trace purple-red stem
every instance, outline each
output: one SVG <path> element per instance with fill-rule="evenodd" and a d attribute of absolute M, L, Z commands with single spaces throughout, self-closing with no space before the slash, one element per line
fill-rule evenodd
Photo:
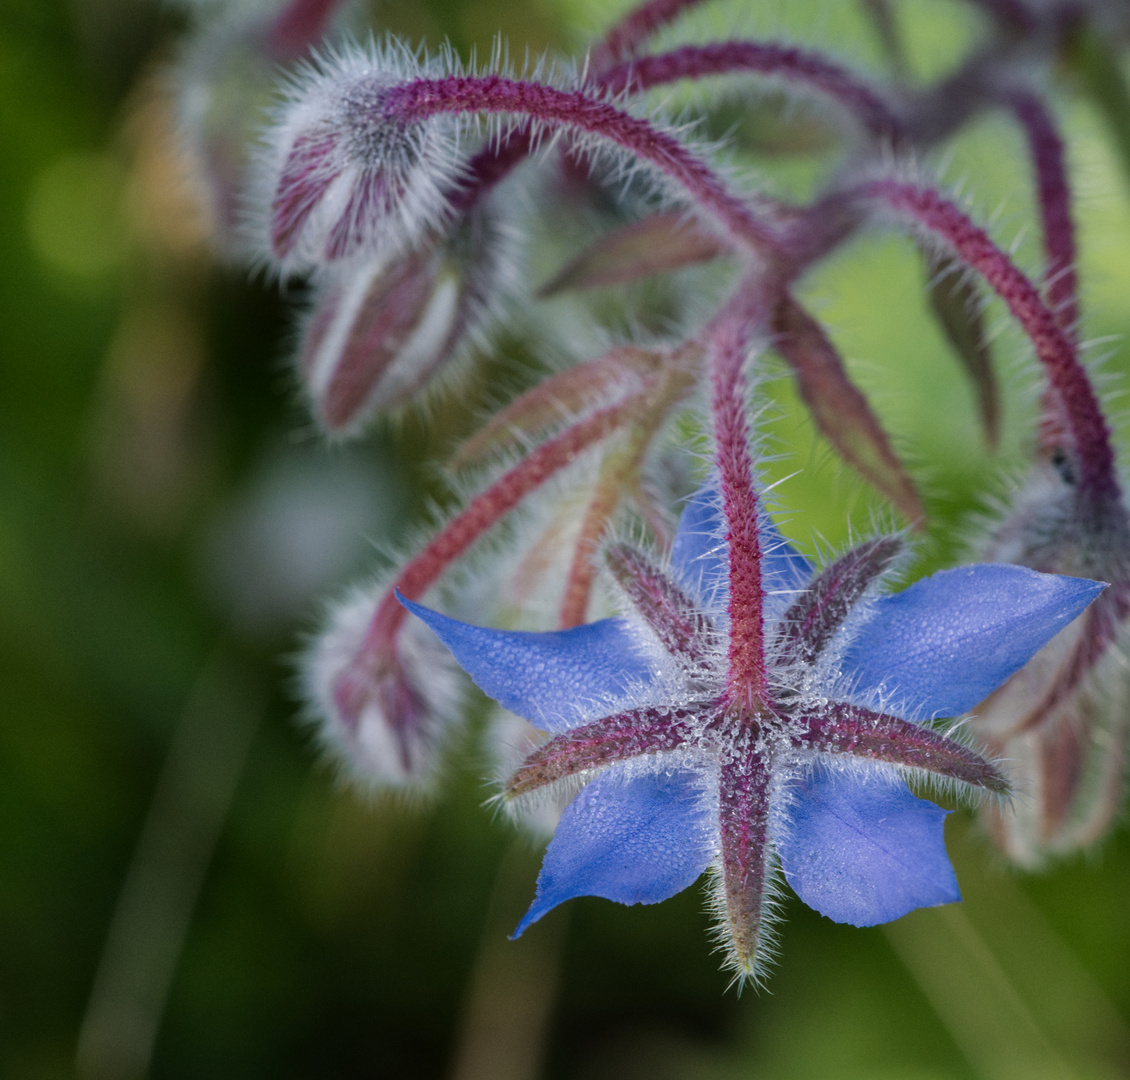
<path fill-rule="evenodd" d="M 978 272 L 1006 304 L 1028 336 L 1063 407 L 1078 458 L 1078 485 L 1079 493 L 1101 501 L 1118 499 L 1120 493 L 1108 428 L 1088 376 L 1077 355 L 1075 344 L 1068 338 L 1032 283 L 990 239 L 959 209 L 932 190 L 893 180 L 878 180 L 863 186 L 862 195 L 907 215 L 943 240 L 964 263 Z"/>
<path fill-rule="evenodd" d="M 712 408 L 717 460 L 726 519 L 730 570 L 730 638 L 727 689 L 732 704 L 754 712 L 763 700 L 767 686 L 764 652 L 760 543 L 758 533 L 758 498 L 753 485 L 745 395 L 745 382 L 742 373 L 748 343 L 746 319 L 730 319 L 716 326 L 711 335 Z"/>
<path fill-rule="evenodd" d="M 1063 145 L 1050 112 L 1036 95 L 1028 92 L 1018 92 L 1010 96 L 1009 103 L 1025 132 L 1034 166 L 1042 221 L 1046 261 L 1045 292 L 1048 304 L 1066 334 L 1074 338 L 1079 315 L 1075 267 L 1076 251 L 1074 227 L 1071 214 L 1071 199 Z"/>
<path fill-rule="evenodd" d="M 776 233 L 754 216 L 744 201 L 729 191 L 705 163 L 688 151 L 679 141 L 645 121 L 579 91 L 568 92 L 540 84 L 494 76 L 458 76 L 414 80 L 388 90 L 380 106 L 391 120 L 422 121 L 437 115 L 473 112 L 501 113 L 521 116 L 535 123 L 567 126 L 616 144 L 643 161 L 647 161 L 684 190 L 696 205 L 716 218 L 741 242 L 758 251 L 775 250 Z"/>
<path fill-rule="evenodd" d="M 620 403 L 601 409 L 540 446 L 480 494 L 412 559 L 407 563 L 382 599 L 371 621 L 359 654 L 370 655 L 383 653 L 394 639 L 408 612 L 396 598 L 396 592 L 416 601 L 441 575 L 447 567 L 524 498 L 586 449 L 618 428 L 639 404 L 639 395 L 633 395 Z"/>
<path fill-rule="evenodd" d="M 638 46 L 660 29 L 704 0 L 650 0 L 631 11 L 607 33 L 604 39 L 594 50 L 591 61 L 593 69 L 599 73 L 611 64 L 619 61 L 633 53 Z"/>
<path fill-rule="evenodd" d="M 687 45 L 662 54 L 633 58 L 610 69 L 595 80 L 598 85 L 614 93 L 638 93 L 656 86 L 684 79 L 694 79 L 741 72 L 754 72 L 778 76 L 807 86 L 826 95 L 854 114 L 875 137 L 895 137 L 901 134 L 903 124 L 886 103 L 857 76 L 819 53 L 770 42 L 727 41 L 703 45 Z"/>

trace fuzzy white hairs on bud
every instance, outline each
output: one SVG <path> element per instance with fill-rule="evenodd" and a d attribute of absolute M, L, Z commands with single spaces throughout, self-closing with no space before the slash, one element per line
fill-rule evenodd
<path fill-rule="evenodd" d="M 408 792 L 428 792 L 436 775 L 442 734 L 461 710 L 463 677 L 448 652 L 420 620 L 408 619 L 397 638 L 400 685 L 384 695 L 378 693 L 376 678 L 351 718 L 344 713 L 340 692 L 343 675 L 360 666 L 359 655 L 377 600 L 385 593 L 387 582 L 376 588 L 357 590 L 328 614 L 323 630 L 312 641 L 300 667 L 301 686 L 311 720 L 317 725 L 319 738 L 349 778 L 364 787 L 397 789 Z M 411 699 L 412 709 L 397 717 L 388 715 L 388 700 Z"/>
<path fill-rule="evenodd" d="M 349 45 L 320 54 L 290 77 L 283 99 L 262 139 L 250 209 L 250 225 L 265 262 L 284 277 L 361 255 L 386 257 L 417 244 L 447 224 L 450 211 L 447 195 L 462 174 L 458 120 L 443 115 L 424 122 L 409 122 L 386 109 L 387 91 L 410 80 L 448 75 L 453 65 L 450 55 L 424 61 L 410 49 L 389 37 L 383 44 Z"/>

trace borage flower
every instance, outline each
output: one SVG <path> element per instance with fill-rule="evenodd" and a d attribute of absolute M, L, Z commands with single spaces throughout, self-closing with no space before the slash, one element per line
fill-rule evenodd
<path fill-rule="evenodd" d="M 896 538 L 881 537 L 858 545 L 819 573 L 780 537 L 753 501 L 753 524 L 730 550 L 739 511 L 709 486 L 697 495 L 683 514 L 667 569 L 635 545 L 614 541 L 605 550 L 606 563 L 631 608 L 625 616 L 552 633 L 509 632 L 471 626 L 406 600 L 487 694 L 552 735 L 506 783 L 507 800 L 571 779 L 585 783 L 565 811 L 547 851 L 533 904 L 517 929 L 518 934 L 564 900 L 591 894 L 627 904 L 660 902 L 691 885 L 708 866 L 714 870 L 720 931 L 738 979 L 760 978 L 765 966 L 779 865 L 800 899 L 834 920 L 866 927 L 960 897 L 943 842 L 944 809 L 913 795 L 899 775 L 928 776 L 1000 793 L 1007 785 L 995 767 L 965 746 L 917 722 L 961 714 L 1000 685 L 1103 590 L 1098 582 L 1042 574 L 1017 566 L 982 565 L 941 572 L 894 595 L 876 595 L 902 547 Z"/>

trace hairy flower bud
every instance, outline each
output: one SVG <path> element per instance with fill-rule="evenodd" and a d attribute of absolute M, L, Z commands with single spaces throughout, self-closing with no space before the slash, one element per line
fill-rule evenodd
<path fill-rule="evenodd" d="M 244 213 L 243 202 L 250 164 L 250 151 L 262 110 L 269 102 L 279 63 L 291 62 L 323 37 L 341 0 L 280 0 L 271 4 L 233 5 L 224 17 L 202 27 L 182 55 L 177 72 L 177 91 L 181 136 L 202 203 L 218 247 L 229 252 L 240 247 L 240 227 Z"/>
<path fill-rule="evenodd" d="M 431 634 L 408 625 L 392 645 L 375 653 L 363 646 L 375 599 L 384 593 L 384 589 L 360 591 L 333 612 L 303 662 L 302 676 L 305 694 L 323 742 L 354 779 L 377 786 L 426 791 L 438 765 L 438 737 L 455 711 L 459 697 L 458 676 L 450 659 Z"/>
<path fill-rule="evenodd" d="M 295 78 L 273 124 L 264 135 L 258 206 L 266 211 L 265 234 L 271 259 L 283 273 L 306 270 L 360 255 L 385 255 L 420 241 L 443 222 L 448 213 L 448 194 L 460 172 L 460 159 L 455 155 L 454 122 L 441 116 L 424 122 L 409 120 L 396 111 L 394 90 L 406 80 L 423 74 L 419 63 L 407 48 L 390 43 L 382 49 L 348 49 L 324 55 Z"/>
<path fill-rule="evenodd" d="M 374 412 L 403 404 L 425 386 L 437 372 L 463 355 L 479 338 L 500 295 L 506 292 L 509 257 L 504 230 L 487 206 L 478 206 L 442 241 L 386 259 L 377 258 L 358 266 L 348 264 L 325 271 L 315 304 L 308 317 L 299 350 L 299 371 L 318 423 L 328 434 L 346 436 L 356 433 Z"/>
<path fill-rule="evenodd" d="M 1130 523 L 1120 500 L 1083 500 L 1074 486 L 1074 475 L 1067 458 L 1054 457 L 1039 464 L 985 553 L 987 560 L 1015 562 L 1038 570 L 1106 580 L 1111 585 L 1081 617 L 1061 631 L 1021 670 L 976 709 L 972 727 L 991 754 L 1010 763 L 1010 775 L 1019 796 L 1009 805 L 985 806 L 982 812 L 990 832 L 1005 854 L 1022 865 L 1036 867 L 1052 856 L 1068 854 L 1100 839 L 1114 823 L 1121 807 L 1130 719 L 1127 708 L 1130 691 L 1123 653 L 1130 613 Z"/>

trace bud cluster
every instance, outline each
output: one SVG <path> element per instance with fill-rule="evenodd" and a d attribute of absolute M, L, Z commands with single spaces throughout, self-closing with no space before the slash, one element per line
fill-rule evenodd
<path fill-rule="evenodd" d="M 497 58 L 483 72 L 400 43 L 319 45 L 293 66 L 240 183 L 244 233 L 259 263 L 310 288 L 295 366 L 318 426 L 331 436 L 357 436 L 373 418 L 416 402 L 441 374 L 450 387 L 495 317 L 535 311 L 543 297 L 717 263 L 682 324 L 566 366 L 508 403 L 457 452 L 453 467 L 476 466 L 465 503 L 382 581 L 332 612 L 306 666 L 307 694 L 331 744 L 353 772 L 401 789 L 434 784 L 442 736 L 464 709 L 453 667 L 424 621 L 501 707 L 553 736 L 518 765 L 505 790 L 582 791 L 565 811 L 545 868 L 582 860 L 584 827 L 628 845 L 621 815 L 639 814 L 696 838 L 675 873 L 649 864 L 637 894 L 594 862 L 567 890 L 546 878 L 523 927 L 563 899 L 586 892 L 631 902 L 661 900 L 711 865 L 719 884 L 717 904 L 739 977 L 759 977 L 778 870 L 813 907 L 861 924 L 952 897 L 956 889 L 940 842 L 941 810 L 920 808 L 897 776 L 918 771 L 999 795 L 1011 786 L 1022 798 L 985 803 L 987 829 L 1009 856 L 1028 866 L 1099 839 L 1118 817 L 1129 719 L 1119 650 L 1130 620 L 1130 524 L 1102 406 L 1082 357 L 1075 231 L 1064 147 L 1050 102 L 1052 68 L 1100 49 L 1130 44 L 1115 3 L 986 2 L 985 38 L 951 75 L 915 90 L 854 72 L 850 60 L 783 42 L 728 39 L 657 50 L 654 36 L 703 0 L 647 0 L 611 29 L 576 69 L 560 61 L 519 77 Z M 750 399 L 758 394 L 751 358 L 771 347 L 785 364 L 818 432 L 917 531 L 932 527 L 918 487 L 820 321 L 796 295 L 802 277 L 860 233 L 883 224 L 906 233 L 923 253 L 932 310 L 974 387 L 989 443 L 997 437 L 1001 398 L 980 312 L 994 294 L 1022 330 L 1045 382 L 1030 479 L 977 552 L 985 563 L 880 598 L 897 543 L 875 539 L 817 570 L 776 535 L 758 483 Z M 745 84 L 764 79 L 835 107 L 845 148 L 806 203 L 784 202 L 732 175 L 718 147 L 697 145 L 653 108 L 651 90 L 708 80 Z M 988 109 L 1009 117 L 1026 143 L 1046 263 L 1030 275 L 925 170 L 930 153 Z M 866 902 L 847 870 L 811 861 L 848 814 L 904 822 L 907 836 L 893 839 L 875 825 L 874 843 L 919 851 L 925 870 L 911 881 L 886 861 Z M 606 223 L 605 231 L 537 293 L 526 280 L 522 221 L 540 214 Z M 334 5 L 291 0 L 257 39 L 262 57 L 287 27 L 319 27 Z M 462 624 L 420 605 L 442 582 L 449 604 L 474 602 L 477 621 L 505 622 L 503 631 Z M 930 730 L 928 722 L 972 710 L 972 749 Z M 705 443 L 711 482 L 679 516 Z M 678 810 L 664 803 L 653 761 L 670 760 Z M 490 585 L 455 573 L 475 553 Z M 528 194 L 564 193 L 551 213 Z M 524 510 L 536 526 L 513 532 L 512 513 Z M 519 195 L 515 185 L 536 170 L 543 182 Z M 494 724 L 525 744 L 532 729 Z M 621 605 L 631 617 L 589 621 Z"/>

